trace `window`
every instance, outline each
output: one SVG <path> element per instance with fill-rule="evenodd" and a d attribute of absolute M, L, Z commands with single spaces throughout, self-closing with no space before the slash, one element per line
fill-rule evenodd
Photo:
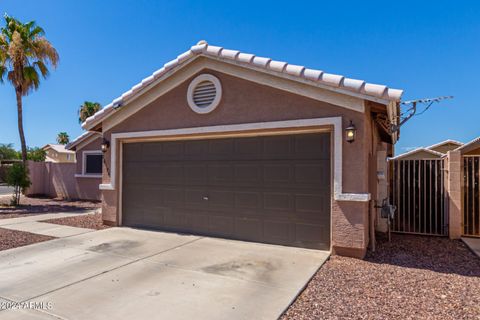
<path fill-rule="evenodd" d="M 84 151 L 83 154 L 83 175 L 86 175 L 101 176 L 102 172 L 103 155 L 101 151 Z"/>

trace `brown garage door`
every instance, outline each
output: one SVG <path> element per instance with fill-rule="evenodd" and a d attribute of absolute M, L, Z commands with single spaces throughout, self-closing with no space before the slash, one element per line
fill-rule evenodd
<path fill-rule="evenodd" d="M 126 143 L 123 149 L 123 194 L 122 205 L 123 225 L 216 236 L 228 238 L 318 249 L 330 249 L 330 135 L 326 133 L 312 134 L 162 142 Z"/>

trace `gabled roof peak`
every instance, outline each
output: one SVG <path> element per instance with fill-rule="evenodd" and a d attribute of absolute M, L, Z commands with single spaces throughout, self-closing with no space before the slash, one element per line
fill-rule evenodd
<path fill-rule="evenodd" d="M 228 62 L 233 62 L 253 68 L 279 76 L 286 76 L 292 79 L 306 80 L 307 83 L 317 84 L 328 90 L 335 90 L 347 94 L 360 96 L 367 100 L 380 101 L 385 104 L 392 102 L 399 102 L 404 90 L 394 89 L 390 88 L 384 85 L 368 83 L 363 80 L 353 79 L 340 75 L 327 73 L 321 70 L 310 69 L 303 66 L 291 64 L 286 62 L 273 60 L 268 58 L 208 44 L 206 40 L 200 40 L 198 43 L 172 61 L 168 62 L 162 67 L 124 93 L 102 109 L 87 119 L 82 125 L 85 129 L 91 129 L 109 114 L 115 110 L 114 106 L 124 104 L 135 95 L 144 89 L 171 70 L 191 60 L 200 55 Z"/>

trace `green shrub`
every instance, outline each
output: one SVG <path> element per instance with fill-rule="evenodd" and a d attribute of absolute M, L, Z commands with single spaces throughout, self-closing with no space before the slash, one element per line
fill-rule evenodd
<path fill-rule="evenodd" d="M 21 193 L 25 191 L 31 184 L 28 174 L 28 169 L 21 163 L 14 163 L 7 171 L 6 179 L 6 183 L 10 186 L 14 187 L 14 193 L 12 199 L 12 205 L 18 206 L 20 203 L 20 199 Z"/>

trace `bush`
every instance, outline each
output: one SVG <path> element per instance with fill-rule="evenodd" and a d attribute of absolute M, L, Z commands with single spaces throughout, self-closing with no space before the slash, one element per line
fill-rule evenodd
<path fill-rule="evenodd" d="M 7 170 L 6 181 L 7 185 L 14 187 L 14 193 L 12 199 L 12 205 L 18 206 L 20 203 L 20 199 L 21 193 L 25 191 L 31 184 L 28 174 L 28 169 L 21 163 L 15 163 Z"/>

